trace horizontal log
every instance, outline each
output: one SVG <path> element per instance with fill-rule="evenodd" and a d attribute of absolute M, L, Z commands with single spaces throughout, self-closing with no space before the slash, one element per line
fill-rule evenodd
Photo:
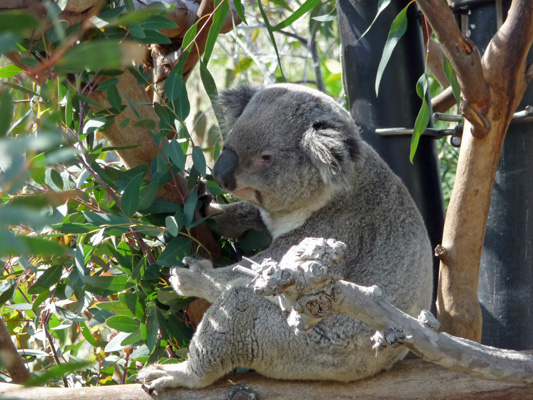
<path fill-rule="evenodd" d="M 367 380 L 349 383 L 306 381 L 286 381 L 269 379 L 252 372 L 230 375 L 210 387 L 198 390 L 184 389 L 169 390 L 158 395 L 157 400 L 186 399 L 190 400 L 217 399 L 230 399 L 230 393 L 243 385 L 248 387 L 256 394 L 255 398 L 272 400 L 291 399 L 332 399 L 336 398 L 365 400 L 366 399 L 434 399 L 498 399 L 513 400 L 533 398 L 533 386 L 512 384 L 476 379 L 464 374 L 446 369 L 418 359 L 407 359 L 399 362 L 389 370 Z M 16 400 L 110 400 L 149 400 L 154 398 L 144 392 L 139 384 L 77 388 L 21 388 L 20 386 L 0 383 L 0 398 Z"/>

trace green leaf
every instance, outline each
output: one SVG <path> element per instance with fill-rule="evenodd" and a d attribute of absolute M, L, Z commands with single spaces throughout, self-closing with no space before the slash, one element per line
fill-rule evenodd
<path fill-rule="evenodd" d="M 148 44 L 170 44 L 171 40 L 166 36 L 156 31 L 152 30 L 144 30 L 143 32 L 145 36 L 144 38 L 137 38 L 137 40 L 136 41 L 141 43 Z"/>
<path fill-rule="evenodd" d="M 94 71 L 98 71 L 104 69 L 110 69 L 118 67 L 124 63 L 123 56 L 124 51 L 120 42 L 98 40 L 96 41 L 83 42 L 69 49 L 64 55 L 56 64 L 56 69 L 62 72 L 74 73 L 78 72 L 82 72 L 88 69 Z"/>
<path fill-rule="evenodd" d="M 122 100 L 116 85 L 109 85 L 107 89 L 107 97 L 110 105 L 113 109 L 117 111 L 117 112 L 121 110 L 122 106 Z"/>
<path fill-rule="evenodd" d="M 46 270 L 28 290 L 28 294 L 36 294 L 41 293 L 47 290 L 52 286 L 56 285 L 60 279 L 63 271 L 63 266 L 59 264 L 51 267 Z"/>
<path fill-rule="evenodd" d="M 24 382 L 23 385 L 27 387 L 34 386 L 43 386 L 47 383 L 52 381 L 57 380 L 63 376 L 70 374 L 78 370 L 84 369 L 90 365 L 90 362 L 84 361 L 75 361 L 71 360 L 67 363 L 65 363 L 58 365 L 53 365 L 46 368 L 42 371 L 36 372 L 34 377 Z"/>
<path fill-rule="evenodd" d="M 174 67 L 174 68 L 169 74 L 166 79 L 164 87 L 164 92 L 169 101 L 173 102 L 175 100 L 183 94 L 185 90 L 185 85 L 182 74 L 182 68 L 179 68 L 179 64 Z"/>
<path fill-rule="evenodd" d="M 69 251 L 69 249 L 56 242 L 39 237 L 20 237 L 19 239 L 26 247 L 28 254 L 44 256 L 46 255 L 59 256 L 66 255 Z"/>
<path fill-rule="evenodd" d="M 23 69 L 15 65 L 10 65 L 0 68 L 0 78 L 10 78 L 19 74 L 23 72 Z"/>
<path fill-rule="evenodd" d="M 151 352 L 154 348 L 157 343 L 159 327 L 156 308 L 153 308 L 150 313 L 147 320 L 146 329 L 146 344 Z"/>
<path fill-rule="evenodd" d="M 237 14 L 242 21 L 247 25 L 249 25 L 248 24 L 245 17 L 244 11 L 241 0 L 234 0 L 234 4 Z"/>
<path fill-rule="evenodd" d="M 409 6 L 412 2 L 410 2 L 405 8 L 401 10 L 392 23 L 383 51 L 381 59 L 378 67 L 375 84 L 375 88 L 376 96 L 378 96 L 380 83 L 385 69 L 389 61 L 393 51 L 401 37 L 404 35 L 407 29 L 407 23 L 408 23 L 406 14 Z"/>
<path fill-rule="evenodd" d="M 287 80 L 283 72 L 281 60 L 273 32 L 273 29 L 269 21 L 262 4 L 262 0 L 258 0 L 257 4 L 259 5 L 259 9 L 265 25 L 275 51 L 278 62 L 278 64 L 283 79 L 286 83 Z M 316 1 L 318 4 L 318 0 L 307 0 L 310 1 Z M 276 25 L 279 26 L 280 24 Z"/>
<path fill-rule="evenodd" d="M 370 30 L 378 18 L 381 13 L 386 9 L 391 2 L 391 0 L 379 0 L 378 3 L 378 9 L 376 14 L 373 20 L 369 26 L 365 31 L 358 39 L 358 41 L 362 39 Z"/>
<path fill-rule="evenodd" d="M 144 307 L 145 309 L 144 301 L 142 301 L 137 293 L 122 293 L 118 295 L 120 302 L 126 305 L 134 317 L 140 320 L 144 314 Z"/>
<path fill-rule="evenodd" d="M 7 90 L 0 96 L 0 137 L 5 136 L 9 130 L 11 125 L 13 113 L 13 108 L 12 97 L 9 91 Z"/>
<path fill-rule="evenodd" d="M 16 282 L 17 284 L 17 279 L 12 279 L 9 281 L 4 283 L 0 289 L 1 292 L 0 297 L 0 307 L 2 307 L 6 302 L 11 300 L 17 287 Z"/>
<path fill-rule="evenodd" d="M 86 323 L 85 322 L 81 322 L 79 323 L 83 337 L 94 347 L 98 347 L 99 345 L 98 341 L 95 339 Z"/>
<path fill-rule="evenodd" d="M 213 21 L 211 27 L 210 27 L 208 36 L 204 53 L 204 63 L 207 64 L 211 56 L 217 38 L 227 15 L 230 10 L 229 7 L 229 1 L 225 0 L 215 0 L 215 8 L 218 7 L 216 11 L 213 16 Z"/>
<path fill-rule="evenodd" d="M 144 210 L 152 205 L 157 194 L 160 186 L 158 182 L 153 181 L 148 185 L 147 185 L 140 190 L 138 209 L 140 210 Z"/>
<path fill-rule="evenodd" d="M 27 31 L 34 30 L 40 26 L 40 22 L 35 16 L 18 11 L 2 11 L 0 14 L 0 32 L 12 32 L 23 33 Z"/>
<path fill-rule="evenodd" d="M 132 287 L 133 283 L 129 281 L 129 277 L 122 275 L 118 275 L 114 276 L 85 276 L 84 280 L 85 280 L 86 285 L 96 289 L 102 289 L 114 292 L 125 290 Z"/>
<path fill-rule="evenodd" d="M 154 129 L 156 128 L 156 124 L 154 120 L 152 119 L 142 119 L 134 124 L 135 127 L 141 127 L 149 129 Z"/>
<path fill-rule="evenodd" d="M 127 306 L 127 305 L 119 301 L 106 301 L 95 304 L 97 308 L 108 313 L 113 313 L 119 315 L 131 316 L 131 312 Z M 108 315 L 110 314 L 105 314 Z"/>
<path fill-rule="evenodd" d="M 131 216 L 137 211 L 139 205 L 140 191 L 141 184 L 145 173 L 140 173 L 133 178 L 127 185 L 123 193 L 121 200 L 121 207 L 126 215 Z"/>
<path fill-rule="evenodd" d="M 197 203 L 198 202 L 198 198 L 197 191 L 195 190 L 191 190 L 188 195 L 184 205 L 184 209 L 183 209 L 185 220 L 185 225 L 189 228 L 193 221 Z"/>
<path fill-rule="evenodd" d="M 128 346 L 132 347 L 132 345 L 135 345 L 143 340 L 142 336 L 142 332 L 140 328 L 139 329 L 133 332 L 129 333 L 129 335 L 121 341 L 121 345 L 124 346 Z"/>
<path fill-rule="evenodd" d="M 287 18 L 272 28 L 270 28 L 274 31 L 278 31 L 289 26 L 301 17 L 320 3 L 320 0 L 308 0 L 302 4 L 296 11 Z"/>
<path fill-rule="evenodd" d="M 186 59 L 188 55 L 192 49 L 192 45 L 191 44 L 196 36 L 198 25 L 198 21 L 188 29 L 183 38 L 182 45 L 183 52 L 186 53 L 185 57 Z M 180 61 L 181 63 L 181 58 Z"/>
<path fill-rule="evenodd" d="M 221 109 L 217 100 L 218 98 L 218 92 L 216 84 L 214 79 L 210 72 L 207 68 L 206 64 L 202 61 L 200 61 L 200 73 L 202 82 L 205 90 L 211 102 L 218 124 L 222 129 L 225 119 L 222 109 Z M 248 59 L 252 62 L 251 58 Z"/>
<path fill-rule="evenodd" d="M 177 264 L 179 260 L 188 255 L 191 248 L 192 242 L 189 238 L 182 236 L 178 236 L 170 241 L 166 246 L 164 251 L 162 252 L 157 261 L 157 264 L 164 266 L 173 266 Z"/>
<path fill-rule="evenodd" d="M 417 83 L 416 90 L 418 95 L 422 100 L 422 105 L 417 116 L 414 127 L 414 131 L 411 139 L 410 154 L 410 161 L 412 164 L 417 149 L 420 137 L 428 126 L 430 119 L 430 109 L 428 104 L 426 100 L 426 95 L 428 86 L 428 82 L 427 75 L 424 73 L 419 79 Z"/>
<path fill-rule="evenodd" d="M 181 170 L 185 170 L 186 157 L 180 144 L 173 138 L 168 145 L 168 155 L 173 163 Z"/>
<path fill-rule="evenodd" d="M 175 237 L 178 235 L 179 231 L 179 227 L 177 222 L 174 216 L 167 216 L 165 219 L 165 226 L 170 234 Z"/>
<path fill-rule="evenodd" d="M 140 325 L 140 322 L 130 317 L 126 316 L 114 316 L 106 319 L 106 325 L 110 328 L 114 329 L 118 331 L 131 333 L 139 329 Z"/>
<path fill-rule="evenodd" d="M 79 223 L 62 223 L 64 224 L 53 225 L 54 229 L 63 233 L 72 234 L 81 234 L 85 233 L 94 232 L 101 228 L 100 227 L 92 224 L 87 223 L 83 224 Z"/>
<path fill-rule="evenodd" d="M 461 103 L 462 99 L 461 98 L 461 91 L 456 74 L 451 64 L 447 58 L 443 55 L 443 67 L 445 75 L 449 82 L 452 88 L 452 92 L 457 103 Z"/>
<path fill-rule="evenodd" d="M 113 352 L 122 350 L 131 346 L 126 345 L 122 345 L 122 341 L 129 337 L 130 335 L 129 333 L 123 332 L 119 332 L 106 346 L 104 349 L 105 352 Z"/>
<path fill-rule="evenodd" d="M 173 29 L 178 28 L 177 24 L 168 18 L 160 15 L 153 15 L 142 21 L 138 25 L 144 29 L 152 30 Z"/>
<path fill-rule="evenodd" d="M 0 31 L 0 56 L 8 52 L 14 48 L 15 48 L 18 41 L 20 40 L 20 36 L 15 34 L 16 33 L 11 32 L 1 33 Z"/>
<path fill-rule="evenodd" d="M 192 153 L 193 165 L 202 176 L 204 178 L 206 178 L 206 160 L 204 155 L 203 152 L 200 147 L 194 145 Z"/>

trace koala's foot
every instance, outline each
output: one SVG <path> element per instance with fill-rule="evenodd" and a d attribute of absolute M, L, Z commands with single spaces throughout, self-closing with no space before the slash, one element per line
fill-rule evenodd
<path fill-rule="evenodd" d="M 164 365 L 158 364 L 151 365 L 139 372 L 137 378 L 137 382 L 143 384 L 143 388 L 150 394 L 154 392 L 160 392 L 167 389 L 180 387 L 195 388 L 201 388 L 206 386 L 213 382 L 199 377 L 193 373 L 189 367 L 188 361 L 177 364 L 168 364 Z"/>

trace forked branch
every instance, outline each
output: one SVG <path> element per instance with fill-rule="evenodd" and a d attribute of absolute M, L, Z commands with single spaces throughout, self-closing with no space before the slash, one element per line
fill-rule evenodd
<path fill-rule="evenodd" d="M 297 334 L 303 334 L 313 327 L 323 318 L 337 314 L 344 314 L 358 319 L 377 330 L 372 339 L 375 343 L 373 347 L 378 352 L 386 346 L 405 346 L 427 361 L 483 379 L 514 383 L 533 384 L 533 356 L 519 352 L 499 349 L 483 345 L 444 333 L 437 332 L 439 325 L 437 320 L 427 311 L 422 311 L 418 320 L 402 312 L 384 300 L 381 290 L 377 287 L 365 287 L 341 280 L 335 273 L 335 264 L 339 262 L 346 246 L 342 243 L 331 239 L 306 238 L 297 246 L 292 247 L 278 265 L 270 260 L 261 265 L 253 282 L 255 292 L 264 295 L 278 295 L 281 307 L 291 311 L 287 321 Z M 236 267 L 239 272 L 254 272 Z"/>

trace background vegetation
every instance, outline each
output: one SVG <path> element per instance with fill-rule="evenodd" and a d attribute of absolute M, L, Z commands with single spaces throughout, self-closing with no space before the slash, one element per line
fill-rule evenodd
<path fill-rule="evenodd" d="M 192 330 L 187 317 L 187 306 L 192 299 L 180 298 L 167 286 L 168 269 L 184 256 L 202 247 L 189 232 L 203 220 L 195 220 L 195 213 L 201 206 L 202 180 L 219 201 L 234 201 L 219 190 L 210 175 L 210 166 L 220 150 L 222 134 L 209 100 L 216 91 L 243 82 L 269 83 L 286 80 L 314 86 L 344 103 L 335 2 L 272 0 L 264 4 L 249 3 L 245 11 L 246 22 L 218 38 L 211 57 L 189 77 L 187 85 L 169 75 L 164 87 L 169 103 L 154 104 L 158 119 L 142 119 L 140 110 L 151 105 L 135 103 L 117 87 L 117 75 L 133 74 L 139 85 L 151 85 L 135 53 L 127 53 L 123 42 L 162 43 L 165 39 L 157 30 L 172 23 L 161 20 L 169 8 L 163 5 L 142 11 L 133 11 L 130 2 L 107 1 L 95 26 L 88 29 L 76 25 L 67 29 L 56 21 L 62 2 L 48 3 L 48 18 L 55 28 L 29 41 L 26 34 L 45 22 L 23 13 L 0 13 L 0 54 L 15 50 L 29 68 L 46 68 L 51 77 L 40 86 L 24 75 L 23 70 L 2 57 L 0 64 L 0 204 L 0 313 L 35 379 L 32 383 L 104 385 L 133 382 L 138 368 L 151 361 L 178 362 L 185 354 Z M 127 170 L 101 134 L 112 125 L 143 127 L 161 151 L 150 167 L 144 164 Z M 182 206 L 156 197 L 159 189 L 167 183 L 174 184 L 179 176 L 186 179 L 189 192 Z M 225 263 L 265 244 L 251 236 L 240 243 L 220 241 Z M 440 147 L 445 195 L 453 184 L 455 154 L 443 139 Z M 106 107 L 88 96 L 95 90 L 102 92 L 111 107 Z M 67 38 L 83 28 L 83 42 L 72 47 Z M 128 106 L 135 112 L 135 120 L 117 118 Z M 206 86 L 205 68 L 213 78 Z M 109 78 L 98 86 L 101 75 Z M 169 132 L 176 136 L 166 144 Z M 274 31 L 275 47 L 269 35 Z M 0 379 L 10 381 L 3 372 Z"/>

